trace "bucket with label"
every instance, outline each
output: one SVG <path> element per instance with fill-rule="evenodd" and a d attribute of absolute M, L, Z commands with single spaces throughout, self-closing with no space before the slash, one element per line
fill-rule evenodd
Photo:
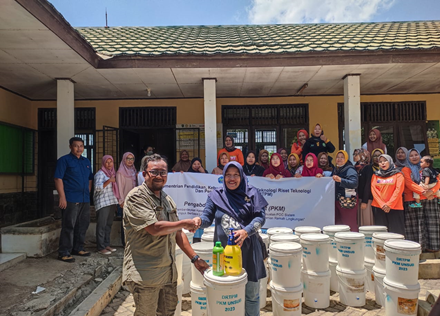
<path fill-rule="evenodd" d="M 302 248 L 301 244 L 288 242 L 289 243 L 270 243 L 271 274 L 272 282 L 277 286 L 288 288 L 292 288 L 301 284 L 301 266 Z"/>
<path fill-rule="evenodd" d="M 311 233 L 315 234 L 319 234 L 321 233 L 321 229 L 319 227 L 309 226 L 299 226 L 297 227 L 296 227 L 294 232 L 295 234 L 296 235 L 300 237 L 303 234 L 311 234 Z"/>
<path fill-rule="evenodd" d="M 178 278 L 177 279 L 178 286 L 183 280 L 183 272 L 182 274 L 183 268 L 183 260 L 184 254 L 182 250 L 176 244 L 175 255 L 175 260 Z"/>
<path fill-rule="evenodd" d="M 385 315 L 389 316 L 408 315 L 417 315 L 418 307 L 418 297 L 420 290 L 420 286 L 418 283 L 413 285 L 404 285 L 400 283 L 395 283 L 388 280 L 388 275 L 384 279 L 385 305 Z"/>
<path fill-rule="evenodd" d="M 327 272 L 329 269 L 329 258 L 330 236 L 323 234 L 302 234 L 300 238 L 303 249 L 303 269 L 308 271 L 319 272 Z"/>
<path fill-rule="evenodd" d="M 301 284 L 295 287 L 288 288 L 276 285 L 271 281 L 270 284 L 272 300 L 272 306 L 273 316 L 301 316 L 302 310 L 302 299 L 303 285 Z"/>
<path fill-rule="evenodd" d="M 177 285 L 177 293 L 178 301 L 174 315 L 175 316 L 179 316 L 181 315 L 182 299 L 183 284 L 181 281 L 181 283 Z"/>
<path fill-rule="evenodd" d="M 330 260 L 335 261 L 337 261 L 337 247 L 334 238 L 335 233 L 340 232 L 346 232 L 350 231 L 350 227 L 347 225 L 331 225 L 323 227 L 323 234 L 325 234 L 329 236 L 331 240 L 331 242 L 329 252 L 329 256 Z"/>
<path fill-rule="evenodd" d="M 337 251 L 338 249 L 337 258 L 338 264 L 341 269 L 359 271 L 364 269 L 364 234 L 355 232 L 339 232 L 335 234 L 335 240 L 337 244 Z"/>
<path fill-rule="evenodd" d="M 223 316 L 231 315 L 244 316 L 245 314 L 245 288 L 247 281 L 247 272 L 243 269 L 241 274 L 234 276 L 228 275 L 218 276 L 214 276 L 211 270 L 206 271 L 204 277 L 204 284 L 206 287 L 207 293 L 208 315 Z"/>
<path fill-rule="evenodd" d="M 191 296 L 192 316 L 208 316 L 207 303 L 206 287 L 202 287 L 194 285 L 191 281 L 190 288 Z"/>
<path fill-rule="evenodd" d="M 259 280 L 260 282 L 259 299 L 260 297 L 260 309 L 264 308 L 266 306 L 267 302 L 267 293 L 268 275 L 268 270 L 266 266 L 265 267 L 266 273 L 266 277 L 262 279 Z"/>
<path fill-rule="evenodd" d="M 374 294 L 375 292 L 375 286 L 373 270 L 374 265 L 374 261 L 365 261 L 365 267 L 367 271 L 366 282 L 366 291 L 370 291 L 369 292 Z"/>
<path fill-rule="evenodd" d="M 366 270 L 365 268 L 361 270 L 349 270 L 343 269 L 339 266 L 336 267 L 336 272 L 338 276 L 338 290 L 340 297 L 340 302 L 348 306 L 357 307 L 365 305 L 366 297 L 365 299 L 366 293 L 365 286 Z"/>
<path fill-rule="evenodd" d="M 408 285 L 413 285 L 418 283 L 419 260 L 419 256 L 421 252 L 421 248 L 420 244 L 412 241 L 404 240 L 386 240 L 384 246 L 386 257 L 386 270 L 387 280 L 394 283 Z"/>
<path fill-rule="evenodd" d="M 277 234 L 293 234 L 293 229 L 286 227 L 274 227 L 267 229 L 267 234 L 269 237 L 269 242 L 272 235 Z"/>
<path fill-rule="evenodd" d="M 203 233 L 203 235 L 201 237 L 201 241 L 203 242 L 210 243 L 214 243 L 214 234 L 213 232 L 209 232 L 207 233 Z"/>
<path fill-rule="evenodd" d="M 205 261 L 211 268 L 212 266 L 212 261 L 213 243 L 200 242 L 198 243 L 194 243 L 192 246 L 193 249 L 199 257 Z M 192 282 L 194 286 L 204 287 L 203 282 L 203 276 L 196 268 L 194 264 L 191 265 L 192 277 Z"/>
<path fill-rule="evenodd" d="M 184 253 L 183 257 L 182 272 L 182 280 L 184 285 L 182 294 L 186 294 L 190 293 L 191 272 L 191 265 L 190 258 L 186 255 Z M 185 229 L 182 229 L 182 230 L 188 239 L 188 240 L 191 246 L 193 242 L 194 233 L 191 232 Z"/>
<path fill-rule="evenodd" d="M 359 232 L 364 234 L 365 236 L 364 252 L 365 254 L 365 261 L 374 261 L 374 254 L 372 238 L 373 234 L 379 232 L 387 232 L 387 227 L 385 226 L 377 226 L 374 225 L 370 226 L 360 226 L 359 228 Z"/>
<path fill-rule="evenodd" d="M 384 292 L 383 281 L 385 277 L 385 273 L 383 270 L 377 269 L 374 265 L 373 270 L 375 286 L 375 300 L 378 305 L 383 306 L 384 306 L 385 302 L 385 296 Z"/>
<path fill-rule="evenodd" d="M 329 263 L 329 269 L 331 273 L 330 282 L 330 290 L 336 292 L 338 291 L 338 277 L 336 273 L 336 267 L 338 263 L 335 261 L 330 260 Z"/>
<path fill-rule="evenodd" d="M 317 272 L 302 270 L 303 288 L 304 304 L 310 307 L 315 308 L 321 308 L 321 309 L 329 307 L 330 303 L 330 282 L 331 274 L 330 270 L 323 272 Z"/>
<path fill-rule="evenodd" d="M 373 243 L 374 257 L 376 270 L 382 270 L 384 274 L 386 270 L 385 263 L 385 255 L 384 244 L 386 240 L 391 239 L 398 239 L 403 240 L 404 236 L 400 234 L 392 233 L 374 233 L 373 236 Z"/>
<path fill-rule="evenodd" d="M 292 234 L 273 234 L 271 238 L 271 243 L 282 242 L 293 242 L 300 243 L 300 239 L 299 236 Z"/>

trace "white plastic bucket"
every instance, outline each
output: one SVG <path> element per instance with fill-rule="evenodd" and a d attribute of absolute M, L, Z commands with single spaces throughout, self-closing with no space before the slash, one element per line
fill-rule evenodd
<path fill-rule="evenodd" d="M 374 254 L 372 238 L 373 234 L 377 232 L 387 232 L 387 227 L 385 226 L 377 226 L 374 225 L 370 226 L 363 226 L 359 227 L 359 232 L 364 234 L 365 236 L 364 252 L 365 254 L 365 261 L 374 261 Z"/>
<path fill-rule="evenodd" d="M 181 314 L 182 299 L 183 283 L 181 283 L 177 285 L 177 293 L 178 301 L 174 315 L 175 316 L 180 316 Z"/>
<path fill-rule="evenodd" d="M 269 250 L 269 235 L 263 233 L 259 233 L 259 234 L 263 241 L 266 246 L 266 249 Z"/>
<path fill-rule="evenodd" d="M 178 277 L 177 279 L 178 285 L 182 283 L 183 279 L 183 260 L 184 254 L 182 250 L 176 244 L 175 255 L 175 260 Z"/>
<path fill-rule="evenodd" d="M 323 272 L 315 272 L 304 270 L 302 270 L 303 288 L 304 304 L 310 307 L 315 308 L 325 308 L 329 307 L 330 303 L 330 284 L 331 274 L 330 270 Z"/>
<path fill-rule="evenodd" d="M 404 285 L 396 283 L 389 281 L 388 276 L 384 278 L 385 306 L 385 315 L 389 316 L 408 315 L 417 315 L 418 309 L 418 297 L 420 290 L 420 286 L 418 283 L 413 285 Z"/>
<path fill-rule="evenodd" d="M 340 297 L 340 302 L 348 306 L 357 307 L 365 305 L 366 297 L 365 299 L 366 294 L 365 285 L 366 269 L 358 270 L 356 271 L 343 269 L 337 265 L 336 272 L 338 276 L 338 290 Z"/>
<path fill-rule="evenodd" d="M 336 273 L 336 267 L 338 263 L 335 261 L 330 260 L 329 263 L 329 268 L 331 273 L 330 282 L 330 290 L 336 292 L 339 290 L 338 287 L 338 277 Z"/>
<path fill-rule="evenodd" d="M 301 262 L 302 248 L 301 244 L 288 242 L 289 243 L 271 243 L 270 248 L 271 270 L 271 281 L 277 286 L 287 288 L 292 288 L 301 284 Z"/>
<path fill-rule="evenodd" d="M 329 236 L 331 240 L 331 242 L 329 252 L 329 259 L 332 261 L 337 261 L 337 246 L 335 240 L 334 242 L 334 237 L 335 233 L 340 232 L 346 232 L 350 231 L 350 227 L 347 225 L 331 225 L 323 227 L 323 233 Z"/>
<path fill-rule="evenodd" d="M 259 280 L 260 284 L 259 296 L 260 302 L 260 309 L 264 308 L 266 306 L 267 302 L 267 293 L 268 275 L 268 270 L 266 266 L 266 277 L 262 279 Z"/>
<path fill-rule="evenodd" d="M 211 226 L 207 228 L 204 229 L 204 233 L 209 233 L 207 234 L 211 233 L 214 234 L 215 230 L 215 225 L 214 225 L 212 226 Z"/>
<path fill-rule="evenodd" d="M 273 316 L 301 316 L 302 308 L 302 293 L 303 285 L 301 284 L 295 287 L 287 288 L 278 286 L 270 282 L 270 286 L 272 295 L 272 306 Z"/>
<path fill-rule="evenodd" d="M 282 242 L 293 242 L 300 243 L 300 239 L 299 236 L 292 234 L 275 234 L 271 236 L 271 243 Z"/>
<path fill-rule="evenodd" d="M 358 271 L 364 269 L 364 241 L 365 235 L 361 233 L 353 232 L 339 232 L 335 234 L 335 240 L 337 244 L 337 251 L 338 249 L 337 258 L 338 264 L 341 269 L 348 270 Z"/>
<path fill-rule="evenodd" d="M 191 296 L 192 316 L 206 316 L 208 315 L 207 304 L 207 299 L 206 288 L 204 287 L 200 287 L 195 285 L 191 282 L 190 286 Z"/>
<path fill-rule="evenodd" d="M 321 229 L 319 227 L 309 226 L 299 226 L 295 228 L 295 235 L 300 236 L 303 234 L 308 234 L 312 233 L 315 234 L 319 234 L 321 233 Z"/>
<path fill-rule="evenodd" d="M 382 270 L 382 273 L 385 273 L 386 269 L 385 264 L 385 255 L 384 244 L 386 240 L 393 239 L 399 239 L 403 240 L 404 236 L 400 234 L 392 233 L 374 233 L 373 236 L 373 247 L 375 264 L 376 270 Z"/>
<path fill-rule="evenodd" d="M 187 237 L 188 240 L 191 245 L 193 244 L 193 241 L 194 233 L 191 232 L 185 229 L 182 229 L 182 230 Z"/>
<path fill-rule="evenodd" d="M 214 233 L 209 232 L 207 233 L 203 233 L 203 235 L 201 237 L 201 241 L 204 242 L 210 243 L 214 243 Z"/>
<path fill-rule="evenodd" d="M 303 249 L 303 269 L 306 270 L 316 272 L 327 272 L 329 269 L 329 256 L 330 236 L 323 234 L 302 234 L 300 238 Z"/>
<path fill-rule="evenodd" d="M 269 242 L 272 235 L 277 234 L 282 234 L 280 233 L 287 234 L 293 234 L 293 229 L 286 227 L 273 227 L 268 229 L 267 230 L 267 234 L 269 237 Z"/>
<path fill-rule="evenodd" d="M 226 275 L 220 276 L 214 276 L 211 270 L 206 271 L 205 274 L 204 284 L 206 287 L 207 292 L 208 314 L 218 316 L 234 315 L 245 316 L 245 288 L 247 281 L 247 272 L 243 269 L 241 274 L 237 276 L 230 276 Z"/>
<path fill-rule="evenodd" d="M 212 259 L 213 243 L 199 242 L 200 243 L 195 243 L 191 246 L 198 256 L 205 261 L 211 268 L 212 266 Z M 203 282 L 203 275 L 196 269 L 194 264 L 191 265 L 192 282 L 194 286 L 204 287 Z"/>
<path fill-rule="evenodd" d="M 374 261 L 365 261 L 365 267 L 367 271 L 366 280 L 365 287 L 366 285 L 366 291 L 368 291 L 373 294 L 375 293 L 375 286 L 373 270 L 374 265 Z"/>
<path fill-rule="evenodd" d="M 384 246 L 386 257 L 386 268 L 387 280 L 394 283 L 409 285 L 413 285 L 418 283 L 419 260 L 419 256 L 421 252 L 421 245 L 415 242 L 404 240 L 386 240 Z"/>
<path fill-rule="evenodd" d="M 373 267 L 373 271 L 375 287 L 375 299 L 377 304 L 381 306 L 384 306 L 385 302 L 385 300 L 383 282 L 385 275 L 384 271 L 379 269 L 376 269 L 376 267 Z"/>
<path fill-rule="evenodd" d="M 187 260 L 184 258 L 188 258 L 185 254 L 184 257 L 182 269 L 182 280 L 184 285 L 183 288 L 183 294 L 187 294 L 190 293 L 190 285 L 192 277 L 191 267 L 192 265 L 190 261 L 191 260 Z"/>

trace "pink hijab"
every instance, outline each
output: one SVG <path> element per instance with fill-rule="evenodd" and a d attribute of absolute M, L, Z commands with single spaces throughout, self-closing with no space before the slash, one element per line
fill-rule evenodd
<path fill-rule="evenodd" d="M 134 159 L 135 155 L 130 152 L 128 152 L 124 153 L 124 154 L 118 170 L 118 173 L 121 173 L 124 177 L 129 178 L 131 178 L 133 182 L 133 188 L 137 186 L 137 184 L 136 173 L 137 173 L 136 169 L 134 165 L 131 167 L 127 167 L 126 162 L 127 157 L 128 155 L 132 155 Z"/>
<path fill-rule="evenodd" d="M 113 163 L 115 161 L 111 155 L 106 155 L 102 158 L 102 162 L 101 169 L 106 176 L 110 178 L 116 176 L 116 172 L 113 165 L 112 170 L 108 170 L 105 166 L 106 161 L 109 159 L 111 159 Z M 116 182 L 112 182 L 112 187 L 114 194 L 118 201 L 119 201 L 120 197 L 119 190 L 118 186 Z"/>

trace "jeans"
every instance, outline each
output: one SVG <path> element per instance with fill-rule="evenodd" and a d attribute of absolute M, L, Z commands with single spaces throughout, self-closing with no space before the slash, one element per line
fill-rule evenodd
<path fill-rule="evenodd" d="M 90 203 L 75 203 L 67 202 L 67 206 L 66 209 L 62 210 L 62 224 L 60 236 L 59 249 L 58 251 L 60 256 L 67 256 L 71 254 L 72 250 L 77 252 L 85 250 L 84 249 L 85 236 L 90 222 Z"/>
<path fill-rule="evenodd" d="M 114 216 L 117 208 L 115 203 L 115 205 L 110 205 L 102 208 L 97 211 L 96 239 L 98 252 L 110 246 L 110 237 L 113 221 Z"/>
<path fill-rule="evenodd" d="M 260 280 L 256 282 L 248 281 L 246 285 L 245 292 L 245 315 L 248 316 L 259 316 L 260 314 L 260 299 L 259 295 L 260 287 Z"/>

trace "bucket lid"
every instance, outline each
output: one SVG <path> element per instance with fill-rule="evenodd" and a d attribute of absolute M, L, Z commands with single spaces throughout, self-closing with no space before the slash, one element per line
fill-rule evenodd
<path fill-rule="evenodd" d="M 299 242 L 300 238 L 296 235 L 292 234 L 275 234 L 271 236 L 271 242 Z"/>
<path fill-rule="evenodd" d="M 269 248 L 271 252 L 272 251 L 282 253 L 288 253 L 288 254 L 292 253 L 301 252 L 302 251 L 302 247 L 300 244 L 293 242 L 279 242 L 275 243 L 271 243 Z"/>
<path fill-rule="evenodd" d="M 378 268 L 375 265 L 372 270 L 373 270 L 373 273 L 378 274 L 384 277 L 385 277 L 386 273 L 386 271 Z"/>
<path fill-rule="evenodd" d="M 393 282 L 389 280 L 385 277 L 383 281 L 385 286 L 393 287 L 402 290 L 415 291 L 419 291 L 420 289 L 420 285 L 419 283 L 410 285 L 406 284 L 398 283 Z"/>
<path fill-rule="evenodd" d="M 260 233 L 259 234 L 263 241 L 269 241 L 269 235 L 268 234 Z"/>
<path fill-rule="evenodd" d="M 365 235 L 363 233 L 353 232 L 339 232 L 335 234 L 335 238 L 337 239 L 346 240 L 360 240 L 365 238 Z"/>
<path fill-rule="evenodd" d="M 176 244 L 175 253 L 176 256 L 179 255 L 183 254 L 183 250 L 177 245 Z"/>
<path fill-rule="evenodd" d="M 206 271 L 205 270 L 204 276 L 205 280 L 211 283 L 218 285 L 228 285 L 226 286 L 238 285 L 242 283 L 247 283 L 247 274 L 245 270 L 243 268 L 240 275 L 233 276 L 224 274 L 223 276 L 217 276 L 213 275 L 213 271 L 214 270 L 210 269 Z"/>
<path fill-rule="evenodd" d="M 267 229 L 267 235 L 272 235 L 278 233 L 282 233 L 293 234 L 293 229 L 286 227 L 274 227 Z"/>
<path fill-rule="evenodd" d="M 366 265 L 364 266 L 369 266 L 371 268 L 375 265 L 375 261 L 369 260 L 365 260 L 364 264 Z"/>
<path fill-rule="evenodd" d="M 404 239 L 404 236 L 400 234 L 395 233 L 383 232 L 375 232 L 377 233 L 373 233 L 373 238 L 377 240 L 381 240 L 384 241 L 390 239 Z"/>
<path fill-rule="evenodd" d="M 359 232 L 387 232 L 388 230 L 389 229 L 385 226 L 372 225 L 370 226 L 360 226 L 359 228 Z"/>
<path fill-rule="evenodd" d="M 310 233 L 321 233 L 321 229 L 317 227 L 311 226 L 299 226 L 295 228 L 295 233 L 297 233 L 297 232 L 301 234 Z"/>
<path fill-rule="evenodd" d="M 303 269 L 301 271 L 302 274 L 306 274 L 311 276 L 322 277 L 330 277 L 331 275 L 331 271 L 329 270 L 322 272 L 311 271 Z"/>
<path fill-rule="evenodd" d="M 204 233 L 201 237 L 201 240 L 211 242 L 215 241 L 214 240 L 214 234 L 212 233 L 207 233 L 209 234 Z"/>
<path fill-rule="evenodd" d="M 195 291 L 196 292 L 204 292 L 206 291 L 206 287 L 202 287 L 195 285 L 191 280 L 190 285 L 190 289 Z"/>
<path fill-rule="evenodd" d="M 421 253 L 421 245 L 418 243 L 413 241 L 394 239 L 390 239 L 392 240 L 386 240 L 384 246 L 385 251 L 389 251 L 394 252 L 398 251 L 399 252 L 403 251 L 404 252 L 413 252 L 417 254 Z"/>
<path fill-rule="evenodd" d="M 214 233 L 215 231 L 215 226 L 211 226 L 209 227 L 204 229 L 204 233 L 208 233 L 210 232 Z"/>
<path fill-rule="evenodd" d="M 303 285 L 302 283 L 295 287 L 282 287 L 273 283 L 271 280 L 269 284 L 271 288 L 277 291 L 284 292 L 301 292 L 303 289 Z"/>
<path fill-rule="evenodd" d="M 300 236 L 301 242 L 311 243 L 316 242 L 329 242 L 331 241 L 329 236 L 325 234 L 322 234 L 314 233 L 312 234 L 303 234 Z"/>
<path fill-rule="evenodd" d="M 350 231 L 350 227 L 347 225 L 330 225 L 328 226 L 324 226 L 323 228 L 323 232 L 326 233 L 328 232 L 333 233 L 346 231 Z"/>
<path fill-rule="evenodd" d="M 212 254 L 213 248 L 214 247 L 213 243 L 203 242 L 198 242 L 200 243 L 195 243 L 191 245 L 194 251 L 198 254 L 202 253 L 203 254 L 208 254 L 206 253 Z"/>
<path fill-rule="evenodd" d="M 332 265 L 336 266 L 338 264 L 337 260 L 335 261 L 334 261 L 330 259 L 329 262 L 330 265 Z"/>
<path fill-rule="evenodd" d="M 350 270 L 341 268 L 338 264 L 336 267 L 336 271 L 341 273 L 353 275 L 359 275 L 366 274 L 366 270 L 365 268 L 361 270 Z"/>

